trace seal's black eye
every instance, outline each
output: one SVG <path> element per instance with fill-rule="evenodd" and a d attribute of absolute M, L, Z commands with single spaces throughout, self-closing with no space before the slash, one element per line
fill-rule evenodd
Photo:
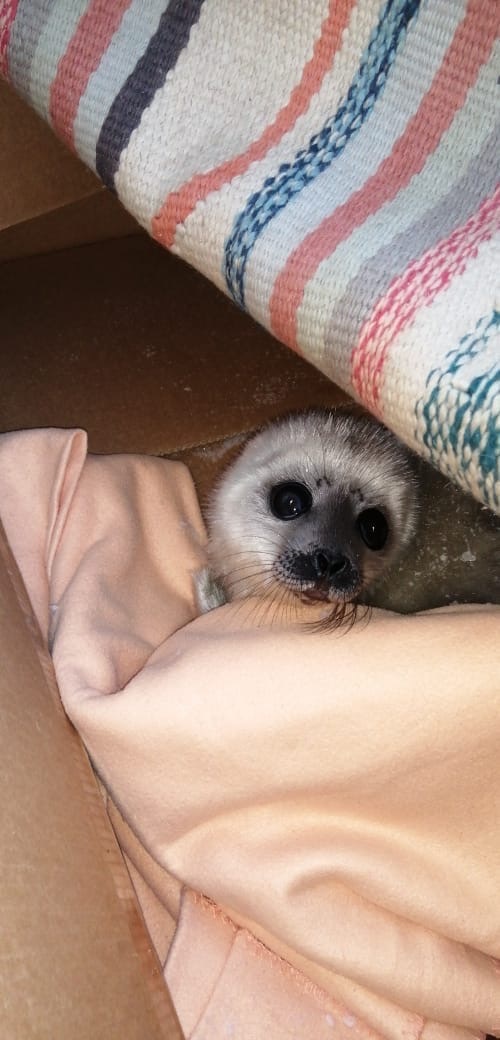
<path fill-rule="evenodd" d="M 360 513 L 357 519 L 357 525 L 361 536 L 367 547 L 373 551 L 381 550 L 385 546 L 388 536 L 388 523 L 383 513 L 379 509 L 371 508 Z"/>
<path fill-rule="evenodd" d="M 298 482 L 291 481 L 279 484 L 273 487 L 270 492 L 270 504 L 271 510 L 275 517 L 283 521 L 292 520 L 309 511 L 312 505 L 312 495 L 308 488 L 304 485 Z"/>

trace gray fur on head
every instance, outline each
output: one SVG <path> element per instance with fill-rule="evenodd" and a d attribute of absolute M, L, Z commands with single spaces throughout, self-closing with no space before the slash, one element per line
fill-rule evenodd
<path fill-rule="evenodd" d="M 418 506 L 418 491 L 410 453 L 391 432 L 370 417 L 342 411 L 311 410 L 275 421 L 253 436 L 221 479 L 212 496 L 208 512 L 210 569 L 231 600 L 253 596 L 278 599 L 322 600 L 331 606 L 330 621 L 343 620 L 348 605 L 357 602 L 407 547 L 415 531 Z"/>

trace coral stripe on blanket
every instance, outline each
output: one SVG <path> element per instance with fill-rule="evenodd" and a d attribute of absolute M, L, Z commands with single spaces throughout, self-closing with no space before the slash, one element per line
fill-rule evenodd
<path fill-rule="evenodd" d="M 494 10 L 482 22 L 477 20 L 483 5 L 482 0 L 471 0 L 465 21 L 458 28 L 450 48 L 429 92 L 390 154 L 383 162 L 377 171 L 347 203 L 324 220 L 320 227 L 311 232 L 290 257 L 274 286 L 270 303 L 271 328 L 278 337 L 296 348 L 296 316 L 306 285 L 322 261 L 365 220 L 391 198 L 422 169 L 427 158 L 439 144 L 440 139 L 464 101 L 468 89 L 474 82 L 481 67 L 491 50 L 491 35 L 497 21 Z M 472 26 L 478 27 L 469 61 L 461 77 L 456 74 L 457 65 Z"/>
<path fill-rule="evenodd" d="M 370 318 L 363 327 L 358 346 L 352 355 L 353 385 L 359 393 L 366 394 L 365 400 L 376 411 L 380 397 L 383 368 L 391 344 L 402 329 L 409 324 L 419 308 L 430 305 L 438 294 L 449 285 L 455 274 L 459 275 L 464 269 L 469 260 L 476 255 L 480 243 L 491 238 L 495 232 L 500 230 L 500 185 L 492 196 L 484 202 L 463 228 L 457 229 L 445 240 L 411 265 L 403 275 L 395 280 L 385 297 L 379 301 Z"/>
<path fill-rule="evenodd" d="M 307 149 L 299 151 L 293 163 L 281 166 L 277 176 L 266 181 L 261 192 L 251 197 L 247 206 L 239 215 L 226 245 L 225 256 L 225 274 L 228 288 L 237 303 L 244 304 L 244 282 L 247 259 L 258 237 L 270 221 L 298 194 L 327 168 L 344 149 L 352 138 L 361 131 L 383 89 L 392 67 L 398 47 L 402 45 L 408 25 L 418 10 L 418 0 L 389 0 L 372 35 L 366 52 L 361 55 L 359 67 L 346 96 L 335 113 L 311 140 Z M 273 329 L 286 341 L 290 341 L 290 336 L 282 334 L 282 330 L 273 318 L 273 308 L 271 304 L 271 322 Z"/>
<path fill-rule="evenodd" d="M 91 74 L 98 67 L 103 55 L 120 23 L 124 12 L 130 5 L 131 0 L 115 0 L 111 5 L 105 0 L 92 0 L 81 20 L 66 52 L 60 62 L 50 91 L 50 118 L 58 127 L 59 133 L 68 145 L 73 146 L 73 127 L 80 99 L 86 87 Z"/>
<path fill-rule="evenodd" d="M 8 47 L 10 36 L 16 15 L 19 0 L 3 0 L 0 4 L 0 74 L 4 76 L 8 74 Z"/>
<path fill-rule="evenodd" d="M 338 48 L 355 0 L 344 0 L 340 3 L 335 0 L 330 0 L 330 8 L 321 30 L 321 34 L 314 46 L 313 56 L 303 69 L 300 81 L 293 90 L 287 103 L 257 141 L 253 142 L 245 152 L 227 161 L 215 169 L 192 177 L 190 181 L 168 196 L 159 214 L 153 219 L 153 233 L 155 238 L 169 248 L 173 245 L 177 225 L 185 221 L 194 207 L 211 192 L 219 190 L 225 183 L 247 170 L 251 163 L 263 157 L 271 147 L 279 141 L 306 109 L 313 95 L 317 92 Z"/>

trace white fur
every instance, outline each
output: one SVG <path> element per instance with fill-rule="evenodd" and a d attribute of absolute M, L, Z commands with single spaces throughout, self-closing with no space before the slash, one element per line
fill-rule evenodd
<path fill-rule="evenodd" d="M 369 417 L 355 415 L 340 410 L 332 412 L 312 410 L 273 422 L 250 439 L 239 456 L 222 477 L 213 494 L 208 513 L 210 566 L 213 578 L 223 586 L 228 599 L 243 598 L 250 595 L 273 596 L 285 584 L 282 561 L 295 552 L 303 553 L 316 544 L 335 548 L 342 528 L 342 536 L 363 577 L 355 599 L 384 572 L 410 541 L 415 529 L 417 510 L 417 487 L 409 452 L 387 429 Z M 314 496 L 312 508 L 307 518 L 285 522 L 275 517 L 270 508 L 270 488 L 284 481 L 297 481 L 306 485 Z M 356 518 L 360 511 L 375 508 L 382 511 L 389 521 L 390 536 L 382 552 L 368 551 L 354 529 Z M 345 532 L 345 514 L 353 517 L 353 531 Z M 289 593 L 300 595 L 304 586 L 290 583 Z M 327 597 L 334 602 L 339 596 L 333 589 Z M 339 529 L 335 521 L 338 513 Z"/>

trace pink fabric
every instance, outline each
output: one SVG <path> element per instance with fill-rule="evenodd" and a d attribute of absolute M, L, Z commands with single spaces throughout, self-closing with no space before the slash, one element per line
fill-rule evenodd
<path fill-rule="evenodd" d="M 44 431 L 4 435 L 0 440 L 0 512 L 44 633 L 50 637 L 62 698 L 117 806 L 159 873 L 175 876 L 184 887 L 176 935 L 165 969 L 189 1037 L 202 1038 L 297 1035 L 299 1013 L 301 1035 L 322 1040 L 324 1035 L 369 1037 L 371 1029 L 385 1037 L 454 1040 L 500 1030 L 500 881 L 499 796 L 500 609 L 494 607 L 444 611 L 408 618 L 382 613 L 344 635 L 324 635 L 282 622 L 261 625 L 254 610 L 231 605 L 195 619 L 192 574 L 203 563 L 205 534 L 190 476 L 182 465 L 136 456 L 88 457 L 82 432 Z M 194 965 L 186 980 L 179 965 Z"/>
<path fill-rule="evenodd" d="M 267 1037 L 271 1040 L 294 1040 L 298 1037 L 319 1040 L 377 1040 L 379 1036 L 343 1005 L 330 997 L 301 972 L 293 969 L 287 961 L 282 960 L 254 938 L 248 930 L 238 927 L 217 908 L 192 892 L 184 895 L 181 922 L 168 961 L 167 976 L 171 990 L 176 996 L 176 1006 L 187 1035 L 195 1040 L 211 1040 L 228 1037 L 241 1038 Z M 197 985 L 197 999 L 193 1000 L 193 979 Z"/>

